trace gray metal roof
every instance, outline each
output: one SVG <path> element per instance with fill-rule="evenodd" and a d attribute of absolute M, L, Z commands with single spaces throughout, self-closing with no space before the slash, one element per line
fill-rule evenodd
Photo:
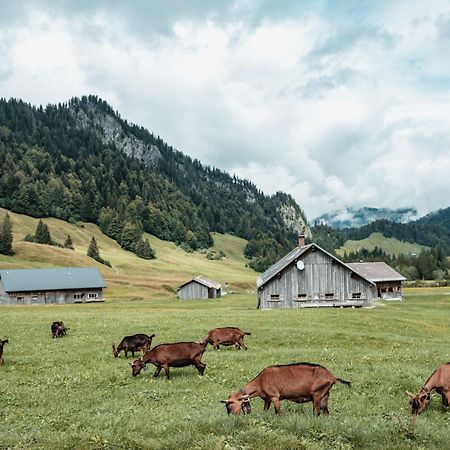
<path fill-rule="evenodd" d="M 52 290 L 85 289 L 88 288 L 102 288 L 106 287 L 104 280 L 102 276 L 97 268 L 53 268 L 51 269 L 26 269 L 0 270 L 0 279 L 4 286 L 6 292 L 22 292 Z"/>
<path fill-rule="evenodd" d="M 407 279 L 404 277 L 387 264 L 383 262 L 364 262 L 362 263 L 348 263 L 348 266 L 364 277 L 374 282 L 393 281 L 403 281 Z"/>
<path fill-rule="evenodd" d="M 304 246 L 295 248 L 268 269 L 258 278 L 256 283 L 258 288 L 266 283 L 275 276 L 292 262 L 313 247 L 321 251 L 342 265 L 346 267 L 351 271 L 367 281 L 371 284 L 375 283 L 349 266 L 316 244 L 312 243 Z"/>
<path fill-rule="evenodd" d="M 207 287 L 208 288 L 213 288 L 217 290 L 221 289 L 221 284 L 219 283 L 202 276 L 198 276 L 184 283 L 180 286 L 179 286 L 177 290 L 181 289 L 184 286 L 192 282 L 197 282 Z"/>

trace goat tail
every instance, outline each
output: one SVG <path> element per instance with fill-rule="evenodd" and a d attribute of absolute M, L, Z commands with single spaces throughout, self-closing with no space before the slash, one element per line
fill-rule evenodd
<path fill-rule="evenodd" d="M 244 332 L 244 335 L 251 335 L 251 333 L 249 332 Z"/>
<path fill-rule="evenodd" d="M 351 382 L 338 377 L 336 377 L 336 380 L 343 384 L 347 385 L 347 386 L 351 387 Z"/>

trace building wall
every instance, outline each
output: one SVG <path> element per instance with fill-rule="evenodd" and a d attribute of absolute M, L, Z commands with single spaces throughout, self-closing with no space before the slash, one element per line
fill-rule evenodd
<path fill-rule="evenodd" d="M 371 300 L 376 296 L 376 289 L 369 283 L 318 249 L 314 251 L 310 250 L 299 258 L 304 262 L 304 269 L 300 271 L 294 261 L 279 274 L 270 280 L 258 290 L 258 304 L 260 309 L 295 308 L 317 306 L 366 306 L 371 304 Z M 352 298 L 353 294 L 360 294 L 360 298 Z"/>
<path fill-rule="evenodd" d="M 205 286 L 193 280 L 179 289 L 177 294 L 180 299 L 208 299 L 208 288 Z"/>
<path fill-rule="evenodd" d="M 0 304 L 53 304 L 85 303 L 103 301 L 103 288 L 71 290 L 48 291 L 28 292 L 6 293 L 2 282 L 0 280 Z"/>

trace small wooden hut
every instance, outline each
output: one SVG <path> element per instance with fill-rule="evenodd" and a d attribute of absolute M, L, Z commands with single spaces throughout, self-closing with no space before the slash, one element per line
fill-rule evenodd
<path fill-rule="evenodd" d="M 221 296 L 221 284 L 202 276 L 198 276 L 183 284 L 177 288 L 177 295 L 179 298 L 184 300 L 189 299 L 212 299 L 217 298 Z"/>
<path fill-rule="evenodd" d="M 403 297 L 402 282 L 407 279 L 404 277 L 387 264 L 383 262 L 363 262 L 361 263 L 349 263 L 348 266 L 369 280 L 376 284 L 378 297 L 384 300 L 397 300 L 401 301 Z"/>

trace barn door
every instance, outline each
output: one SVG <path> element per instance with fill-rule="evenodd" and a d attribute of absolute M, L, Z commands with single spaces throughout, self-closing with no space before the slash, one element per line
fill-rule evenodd
<path fill-rule="evenodd" d="M 55 304 L 56 302 L 56 297 L 54 292 L 52 291 L 46 293 L 45 302 L 48 304 Z"/>

